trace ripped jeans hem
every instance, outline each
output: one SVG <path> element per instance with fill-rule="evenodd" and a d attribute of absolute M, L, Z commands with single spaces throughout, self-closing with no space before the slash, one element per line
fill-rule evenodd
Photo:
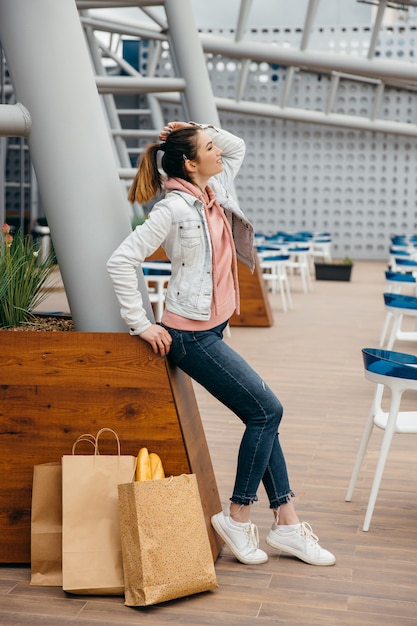
<path fill-rule="evenodd" d="M 241 496 L 233 496 L 230 498 L 230 502 L 244 506 L 248 506 L 253 504 L 253 503 L 258 501 L 258 497 L 256 494 L 253 498 L 244 496 L 240 497 Z"/>
<path fill-rule="evenodd" d="M 289 503 L 292 499 L 296 497 L 294 492 L 291 490 L 289 493 L 283 496 L 279 497 L 273 502 L 270 503 L 270 509 L 277 509 L 282 505 Z"/>

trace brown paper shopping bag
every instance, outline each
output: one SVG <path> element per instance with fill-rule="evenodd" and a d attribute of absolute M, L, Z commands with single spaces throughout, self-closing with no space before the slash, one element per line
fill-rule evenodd
<path fill-rule="evenodd" d="M 125 605 L 130 606 L 142 606 L 154 604 L 216 588 L 217 583 L 213 560 L 195 474 L 190 474 L 156 480 L 150 480 L 119 485 L 119 501 L 120 521 L 125 587 Z"/>
<path fill-rule="evenodd" d="M 32 495 L 31 524 L 31 585 L 62 586 L 62 480 L 61 461 L 34 465 Z"/>
<path fill-rule="evenodd" d="M 65 455 L 62 459 L 62 501 L 63 505 L 62 518 L 63 522 L 62 549 L 63 589 L 69 593 L 108 595 L 123 595 L 124 586 L 118 507 L 118 484 L 130 481 L 134 478 L 136 466 L 136 457 L 120 455 L 120 444 L 116 433 L 110 429 L 101 429 L 96 438 L 97 443 L 95 453 L 90 455 Z M 106 431 L 110 431 L 116 438 L 119 453 L 113 455 L 99 455 L 99 437 Z"/>

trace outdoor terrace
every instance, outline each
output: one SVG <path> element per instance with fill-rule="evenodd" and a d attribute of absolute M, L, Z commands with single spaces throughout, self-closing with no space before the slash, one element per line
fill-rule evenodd
<path fill-rule="evenodd" d="M 314 567 L 273 551 L 263 543 L 272 519 L 263 489 L 259 490 L 260 502 L 254 507 L 252 520 L 258 525 L 262 548 L 270 554 L 269 562 L 258 567 L 238 564 L 226 546 L 216 563 L 219 586 L 217 590 L 152 607 L 137 609 L 124 607 L 123 598 L 69 596 L 59 588 L 31 587 L 29 566 L 0 566 L 0 625 L 63 626 L 76 625 L 125 626 L 129 624 L 215 626 L 268 626 L 274 624 L 289 626 L 417 626 L 417 515 L 416 440 L 410 437 L 395 435 L 369 532 L 361 531 L 381 437 L 380 431 L 374 433 L 364 467 L 351 503 L 345 502 L 345 495 L 375 386 L 364 378 L 361 347 L 377 347 L 385 315 L 383 301 L 385 263 L 356 261 L 351 282 L 313 281 L 314 291 L 304 295 L 296 281 L 293 290 L 294 309 L 283 314 L 278 296 L 270 296 L 275 322 L 272 328 L 233 327 L 228 342 L 248 359 L 280 397 L 285 409 L 280 433 L 300 517 L 310 523 L 323 545 L 336 554 L 337 562 L 334 567 Z M 195 388 L 217 478 L 221 499 L 226 504 L 232 487 L 237 449 L 242 431 L 239 421 L 196 384 Z M 395 350 L 417 354 L 417 343 L 397 343 Z M 415 406 L 416 396 L 406 397 L 406 404 Z"/>

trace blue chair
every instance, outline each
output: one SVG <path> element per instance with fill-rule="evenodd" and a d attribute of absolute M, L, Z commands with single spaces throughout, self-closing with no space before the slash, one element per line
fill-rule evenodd
<path fill-rule="evenodd" d="M 395 255 L 394 260 L 395 266 L 391 268 L 396 271 L 409 272 L 417 272 L 417 261 L 412 258 L 406 256 L 400 255 Z"/>
<path fill-rule="evenodd" d="M 413 274 L 398 272 L 387 270 L 385 273 L 386 283 L 387 281 L 391 293 L 400 293 L 404 287 L 410 287 L 414 290 L 414 295 L 417 295 L 416 289 L 417 285 L 417 280 Z M 383 347 L 390 322 L 392 319 L 393 315 L 391 311 L 387 310 L 383 328 L 380 337 L 379 346 Z"/>
<path fill-rule="evenodd" d="M 398 272 L 387 270 L 385 274 L 386 281 L 393 285 L 393 292 L 396 286 L 400 287 L 406 284 L 417 284 L 417 279 L 412 275 L 414 274 Z"/>
<path fill-rule="evenodd" d="M 405 341 L 417 341 L 417 331 L 406 331 L 402 329 L 402 324 L 404 316 L 413 317 L 417 319 L 417 297 L 414 296 L 390 292 L 392 293 L 383 293 L 386 311 L 390 313 L 393 319 L 392 329 L 386 346 L 384 347 L 388 350 L 391 350 L 396 340 Z"/>
<path fill-rule="evenodd" d="M 397 235 L 391 237 L 391 243 L 394 245 L 399 245 L 403 246 L 408 245 L 409 241 L 409 239 L 407 236 L 403 235 Z"/>
<path fill-rule="evenodd" d="M 368 531 L 371 521 L 386 462 L 393 437 L 395 433 L 410 434 L 417 434 L 417 411 L 400 411 L 401 400 L 404 392 L 408 390 L 417 391 L 417 356 L 385 350 L 370 348 L 363 348 L 362 353 L 366 379 L 377 384 L 376 391 L 368 417 L 346 496 L 346 501 L 351 501 L 354 489 L 367 449 L 374 425 L 385 431 L 382 442 L 369 498 L 363 527 L 363 531 Z M 385 387 L 390 390 L 390 404 L 388 413 L 383 410 L 381 405 Z"/>

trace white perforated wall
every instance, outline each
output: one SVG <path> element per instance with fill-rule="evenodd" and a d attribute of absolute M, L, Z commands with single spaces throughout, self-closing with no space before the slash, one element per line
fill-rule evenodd
<path fill-rule="evenodd" d="M 223 127 L 243 137 L 247 145 L 246 159 L 236 183 L 240 204 L 260 233 L 271 234 L 279 230 L 311 230 L 332 232 L 334 257 L 350 256 L 356 259 L 386 259 L 390 234 L 417 232 L 417 142 L 414 138 L 332 128 L 323 126 L 232 114 L 220 114 Z M 309 44 L 310 48 L 346 54 L 366 56 L 371 32 L 369 27 L 326 27 L 314 29 Z M 274 104 L 280 104 L 287 67 L 252 63 L 243 99 Z M 300 71 L 296 73 L 287 102 L 288 106 L 323 111 L 326 107 L 330 83 L 329 76 Z M 341 79 L 332 112 L 364 117 L 371 116 L 377 84 Z M 415 63 L 416 26 L 400 26 L 383 30 L 378 40 L 376 55 Z M 378 118 L 413 123 L 417 121 L 417 93 L 387 86 L 377 113 Z M 234 59 L 207 59 L 215 96 L 235 98 L 238 78 L 238 65 Z M 245 36 L 253 40 L 299 46 L 302 34 L 301 29 L 255 29 Z M 167 65 L 161 64 L 160 75 L 170 75 L 172 71 L 168 56 Z M 166 114 L 178 118 L 182 111 L 176 107 L 167 107 Z"/>

